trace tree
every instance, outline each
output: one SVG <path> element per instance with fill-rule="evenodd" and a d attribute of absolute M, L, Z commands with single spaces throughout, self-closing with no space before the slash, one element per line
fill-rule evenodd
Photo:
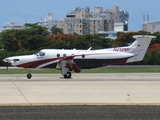
<path fill-rule="evenodd" d="M 55 26 L 54 25 L 51 29 L 51 33 L 54 35 L 61 34 L 63 34 L 63 29 L 61 28 L 59 28 Z"/>
<path fill-rule="evenodd" d="M 20 36 L 18 34 L 19 30 L 7 30 L 0 33 L 0 40 L 4 50 L 11 51 L 18 51 L 20 48 Z"/>
<path fill-rule="evenodd" d="M 119 46 L 119 47 L 123 46 L 127 46 L 133 43 L 135 40 L 133 37 L 135 35 L 153 35 L 149 32 L 143 31 L 140 31 L 136 32 L 126 32 L 128 33 L 122 32 L 118 32 L 117 34 L 117 38 L 116 38 L 114 43 L 113 46 L 114 47 Z"/>
<path fill-rule="evenodd" d="M 21 37 L 21 43 L 23 47 L 24 48 L 30 50 L 35 50 L 40 49 L 45 47 L 45 38 L 48 33 L 49 35 L 49 32 L 48 32 L 46 27 L 39 26 L 38 23 L 30 24 L 27 23 L 23 26 L 25 26 L 24 33 Z"/>
<path fill-rule="evenodd" d="M 48 44 L 49 47 L 50 45 L 50 48 L 73 48 L 74 47 L 74 43 L 76 39 L 77 35 L 67 34 L 59 34 L 55 35 L 51 34 L 49 34 L 45 37 L 47 38 L 45 39 Z"/>
<path fill-rule="evenodd" d="M 107 38 L 103 35 L 94 34 L 93 37 L 93 46 L 92 44 L 93 49 L 98 49 L 107 48 L 111 48 L 114 41 L 113 39 Z"/>

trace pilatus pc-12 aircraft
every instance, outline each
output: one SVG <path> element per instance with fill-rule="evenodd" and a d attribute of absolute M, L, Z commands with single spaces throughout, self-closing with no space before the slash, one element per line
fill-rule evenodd
<path fill-rule="evenodd" d="M 66 78 L 71 78 L 71 72 L 73 69 L 73 71 L 78 73 L 83 69 L 88 69 L 100 67 L 110 65 L 118 65 L 133 62 L 142 61 L 150 43 L 152 39 L 152 38 L 156 38 L 155 36 L 143 35 L 137 35 L 132 37 L 136 39 L 130 46 L 112 48 L 106 49 L 91 50 L 91 47 L 87 50 L 78 50 L 74 49 L 70 50 L 60 49 L 44 49 L 32 55 L 28 55 L 9 57 L 4 59 L 3 61 L 6 62 L 11 63 L 11 65 L 18 67 L 27 68 L 28 70 L 27 78 L 30 79 L 32 76 L 30 72 L 30 69 L 35 68 L 35 69 L 44 68 L 55 68 L 61 70 L 61 74 Z"/>

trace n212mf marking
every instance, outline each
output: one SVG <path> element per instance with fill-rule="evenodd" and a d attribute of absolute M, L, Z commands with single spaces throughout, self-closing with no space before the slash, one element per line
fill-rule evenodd
<path fill-rule="evenodd" d="M 130 51 L 131 48 L 125 48 L 117 47 L 119 48 L 114 48 L 113 51 L 117 51 L 126 52 Z"/>

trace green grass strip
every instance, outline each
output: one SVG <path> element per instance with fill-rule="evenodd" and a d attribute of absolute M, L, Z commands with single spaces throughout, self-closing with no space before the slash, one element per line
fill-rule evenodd
<path fill-rule="evenodd" d="M 160 67 L 130 67 L 132 68 L 128 67 L 106 67 L 102 68 L 88 69 L 81 70 L 83 71 L 80 72 L 85 73 L 148 73 L 146 72 L 155 73 L 159 73 L 160 71 Z M 28 69 L 7 69 L 9 70 L 4 69 L 0 69 L 0 74 L 24 74 L 28 73 Z M 41 69 L 39 70 L 31 70 L 31 73 L 43 73 L 41 74 L 46 73 L 61 73 L 61 70 L 53 69 Z"/>

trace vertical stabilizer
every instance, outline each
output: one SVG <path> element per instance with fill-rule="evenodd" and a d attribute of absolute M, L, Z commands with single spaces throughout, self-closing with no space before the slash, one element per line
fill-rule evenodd
<path fill-rule="evenodd" d="M 145 35 L 136 35 L 132 37 L 136 39 L 128 48 L 131 49 L 127 52 L 135 54 L 133 55 L 135 56 L 127 60 L 127 63 L 132 62 L 142 61 L 144 57 L 144 55 L 145 55 L 150 43 L 153 38 L 157 38 L 155 36 Z"/>

